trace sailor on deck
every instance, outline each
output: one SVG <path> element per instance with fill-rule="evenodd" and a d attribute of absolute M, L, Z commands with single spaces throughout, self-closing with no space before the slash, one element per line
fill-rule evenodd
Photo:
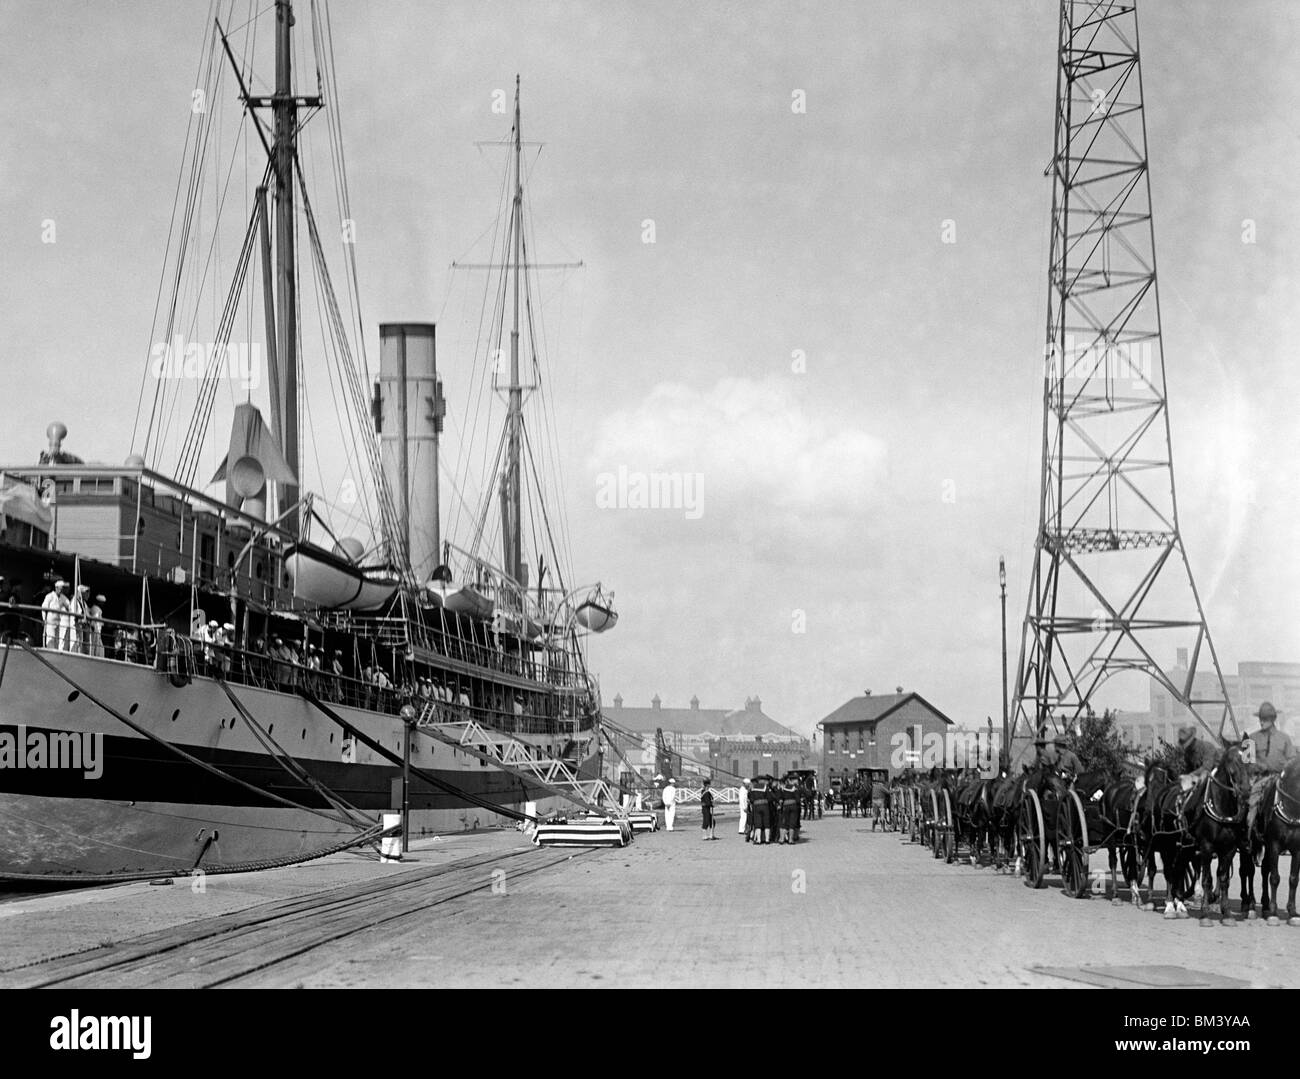
<path fill-rule="evenodd" d="M 90 654 L 90 634 L 89 617 L 90 609 L 88 599 L 89 588 L 86 584 L 77 585 L 71 602 L 72 620 L 68 650 L 77 651 L 83 654 Z"/>
<path fill-rule="evenodd" d="M 89 654 L 102 657 L 104 654 L 103 633 L 103 605 L 106 601 L 106 597 L 102 594 L 97 594 L 89 609 L 89 642 L 90 646 Z"/>
<path fill-rule="evenodd" d="M 51 590 L 42 601 L 42 616 L 44 627 L 44 648 L 64 649 L 62 623 L 65 615 L 70 609 L 68 600 L 63 591 L 67 584 L 61 579 L 56 579 Z"/>
<path fill-rule="evenodd" d="M 739 790 L 739 805 L 740 813 L 738 834 L 744 835 L 746 843 L 750 841 L 749 816 L 750 788 L 750 780 L 744 779 Z"/>

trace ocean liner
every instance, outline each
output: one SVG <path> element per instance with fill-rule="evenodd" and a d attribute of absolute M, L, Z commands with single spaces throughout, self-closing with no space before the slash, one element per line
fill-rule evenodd
<path fill-rule="evenodd" d="M 51 422 L 39 462 L 0 469 L 0 621 L 0 879 L 58 883 L 256 869 L 301 861 L 396 834 L 391 812 L 402 812 L 402 836 L 537 819 L 562 806 L 600 804 L 600 696 L 585 657 L 586 635 L 611 628 L 618 616 L 600 585 L 574 586 L 554 538 L 526 402 L 538 393 L 525 219 L 518 80 L 492 281 L 497 330 L 480 340 L 491 377 L 477 380 L 505 405 L 494 460 L 462 546 L 442 534 L 439 446 L 446 411 L 432 323 L 381 324 L 378 379 L 370 380 L 351 248 L 347 184 L 335 179 L 348 290 L 337 293 L 299 147 L 308 120 L 324 132 L 333 164 L 343 166 L 328 12 L 314 3 L 308 20 L 317 92 L 294 90 L 295 13 L 289 0 L 275 0 L 274 90 L 254 81 L 251 19 L 237 39 L 216 21 L 195 104 L 164 273 L 168 286 L 157 314 L 135 443 L 123 466 L 85 463 L 73 454 L 67 426 Z M 200 323 L 183 309 L 208 271 L 196 234 L 204 155 L 216 144 L 212 103 L 223 93 L 237 103 L 249 146 L 266 160 L 241 226 L 235 266 L 204 347 L 188 345 Z M 356 476 L 333 506 L 303 484 L 304 435 L 329 439 L 302 409 L 311 362 L 328 372 L 340 443 Z M 308 350 L 300 339 L 310 321 L 299 275 L 300 252 L 312 278 L 321 339 Z M 217 392 L 241 372 L 248 391 L 213 438 L 214 418 L 230 404 Z M 264 359 L 266 414 L 252 386 Z M 214 472 L 214 443 L 227 450 Z M 251 342 L 233 343 L 241 323 Z"/>

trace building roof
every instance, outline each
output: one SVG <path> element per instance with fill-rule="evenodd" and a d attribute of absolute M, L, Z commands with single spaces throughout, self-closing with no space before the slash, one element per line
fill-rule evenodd
<path fill-rule="evenodd" d="M 820 725 L 824 727 L 877 722 L 912 700 L 916 700 L 938 718 L 951 725 L 955 722 L 941 712 L 916 692 L 903 692 L 894 694 L 864 695 L 852 698 L 824 718 Z"/>
<path fill-rule="evenodd" d="M 732 738 L 765 735 L 805 738 L 765 714 L 757 697 L 747 700 L 745 707 L 736 709 L 678 708 L 653 707 L 647 708 L 621 706 L 621 698 L 616 697 L 614 707 L 607 710 L 604 715 L 615 724 L 640 733 L 653 733 L 657 728 L 687 736 L 707 736 Z"/>

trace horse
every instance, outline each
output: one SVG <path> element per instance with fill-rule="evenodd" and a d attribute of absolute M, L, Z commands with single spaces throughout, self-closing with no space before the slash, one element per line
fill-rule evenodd
<path fill-rule="evenodd" d="M 1011 866 L 1017 856 L 1018 849 L 1016 831 L 1020 804 L 1025 783 L 1025 774 L 1013 777 L 1003 769 L 997 786 L 991 797 L 990 820 L 990 832 L 995 868 L 1000 871 Z"/>
<path fill-rule="evenodd" d="M 1195 868 L 1195 853 L 1189 846 L 1185 823 L 1181 815 L 1182 792 L 1178 781 L 1164 764 L 1152 759 L 1146 766 L 1136 808 L 1136 827 L 1133 834 L 1140 854 L 1137 867 L 1139 879 L 1145 869 L 1149 898 L 1142 906 L 1143 910 L 1154 911 L 1156 858 L 1160 856 L 1167 887 L 1164 915 L 1165 920 L 1190 918 L 1185 901 L 1192 893 L 1192 881 Z"/>
<path fill-rule="evenodd" d="M 1116 778 L 1105 772 L 1089 772 L 1077 777 L 1073 788 L 1083 803 L 1089 846 L 1095 849 L 1103 847 L 1107 849 L 1110 880 L 1109 896 L 1113 904 L 1121 904 L 1116 871 L 1122 866 L 1125 882 L 1130 887 L 1133 905 L 1141 908 L 1140 876 L 1135 834 L 1138 786 L 1132 779 L 1125 777 Z"/>
<path fill-rule="evenodd" d="M 1251 859 L 1243 857 L 1241 868 L 1243 888 L 1242 906 L 1248 917 L 1253 917 L 1253 881 L 1254 857 L 1262 847 L 1261 878 L 1261 913 L 1269 925 L 1279 925 L 1277 893 L 1280 882 L 1280 857 L 1283 851 L 1290 855 L 1289 895 L 1287 909 L 1288 926 L 1300 926 L 1296 906 L 1297 886 L 1300 882 L 1300 757 L 1288 762 L 1281 773 L 1269 778 L 1262 792 L 1254 833 L 1251 837 Z"/>
<path fill-rule="evenodd" d="M 1233 855 L 1240 849 L 1244 850 L 1242 873 L 1244 882 L 1250 860 L 1249 844 L 1244 843 L 1250 788 L 1249 772 L 1242 756 L 1241 743 L 1228 741 L 1219 762 L 1193 789 L 1181 808 L 1195 854 L 1199 861 L 1203 892 L 1200 913 L 1202 926 L 1214 925 L 1209 913 L 1217 906 L 1221 925 L 1236 924 L 1227 907 Z M 1217 859 L 1217 889 L 1211 885 L 1211 859 Z M 1253 881 L 1253 866 L 1248 874 Z"/>
<path fill-rule="evenodd" d="M 959 840 L 964 837 L 968 843 L 970 865 L 977 866 L 985 838 L 991 851 L 995 848 L 995 839 L 992 827 L 994 797 L 1003 777 L 992 779 L 981 778 L 977 773 L 970 776 L 957 787 L 954 809 Z"/>

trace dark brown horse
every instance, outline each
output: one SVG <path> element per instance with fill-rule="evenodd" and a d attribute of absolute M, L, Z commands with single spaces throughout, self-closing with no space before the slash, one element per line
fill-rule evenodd
<path fill-rule="evenodd" d="M 1243 886 L 1242 906 L 1248 917 L 1253 916 L 1253 868 L 1261 848 L 1263 856 L 1261 866 L 1261 912 L 1269 925 L 1279 925 L 1277 893 L 1280 882 L 1279 864 L 1282 852 L 1290 854 L 1289 894 L 1287 908 L 1287 918 L 1289 926 L 1300 926 L 1296 905 L 1297 887 L 1300 882 L 1300 757 L 1288 762 L 1281 774 L 1270 778 L 1263 791 L 1251 843 L 1253 858 L 1243 857 L 1241 869 Z"/>
<path fill-rule="evenodd" d="M 1181 811 L 1183 795 L 1179 781 L 1163 763 L 1153 760 L 1147 763 L 1142 788 L 1138 794 L 1136 844 L 1139 853 L 1138 875 L 1146 874 L 1149 899 L 1142 905 L 1144 910 L 1155 910 L 1155 893 L 1154 880 L 1159 856 L 1167 886 L 1164 916 L 1166 920 L 1190 918 L 1185 902 L 1193 893 L 1196 870 L 1196 859 Z"/>
<path fill-rule="evenodd" d="M 970 865 L 977 866 L 986 843 L 996 864 L 997 858 L 997 836 L 994 826 L 994 803 L 999 790 L 1006 779 L 1005 772 L 991 778 L 984 778 L 975 773 L 959 785 L 956 794 L 955 812 L 959 839 L 964 839 L 968 846 Z"/>
<path fill-rule="evenodd" d="M 1130 888 L 1133 905 L 1141 907 L 1139 856 L 1136 839 L 1138 790 L 1137 784 L 1128 777 L 1112 778 L 1102 773 L 1088 773 L 1077 778 L 1074 788 L 1084 805 L 1088 836 L 1088 846 L 1095 849 L 1105 847 L 1107 851 L 1110 877 L 1109 895 L 1113 903 L 1121 904 L 1116 870 L 1122 868 L 1126 885 Z M 1094 894 L 1100 890 L 1100 880 L 1095 877 L 1092 883 Z"/>
<path fill-rule="evenodd" d="M 1219 762 L 1194 788 L 1181 809 L 1200 870 L 1202 887 L 1201 925 L 1213 925 L 1210 913 L 1218 913 L 1221 925 L 1232 925 L 1236 923 L 1228 909 L 1228 891 L 1234 853 L 1245 847 L 1245 831 L 1250 789 L 1249 772 L 1242 757 L 1240 742 L 1226 742 L 1224 752 Z M 1211 878 L 1211 860 L 1216 860 L 1217 888 Z"/>

